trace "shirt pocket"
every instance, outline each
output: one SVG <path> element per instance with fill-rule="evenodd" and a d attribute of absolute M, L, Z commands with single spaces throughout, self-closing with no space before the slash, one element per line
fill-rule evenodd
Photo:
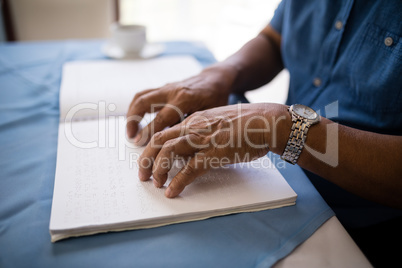
<path fill-rule="evenodd" d="M 373 24 L 368 24 L 362 34 L 362 38 L 360 38 L 360 42 L 351 58 L 351 66 L 350 79 L 357 105 L 364 107 L 365 110 L 376 111 L 400 112 L 402 107 L 402 97 L 401 93 L 402 83 L 402 43 L 401 36 L 393 32 Z"/>

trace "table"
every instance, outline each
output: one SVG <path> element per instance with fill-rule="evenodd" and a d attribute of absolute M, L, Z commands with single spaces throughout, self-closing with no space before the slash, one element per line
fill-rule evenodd
<path fill-rule="evenodd" d="M 298 195 L 297 205 L 279 209 L 211 218 L 207 220 L 173 225 L 151 229 L 97 235 L 70 239 L 52 244 L 48 229 L 55 171 L 57 142 L 57 132 L 59 121 L 59 105 L 58 100 L 62 66 L 65 61 L 105 59 L 101 52 L 102 40 L 20 43 L 0 45 L 0 255 L 0 267 L 7 267 L 73 267 L 142 267 L 146 266 L 187 267 L 268 267 L 277 263 L 277 267 L 287 267 L 302 264 L 309 266 L 328 264 L 340 266 L 368 267 L 368 262 L 334 216 L 333 212 L 326 204 L 299 167 L 285 164 L 276 156 L 269 154 L 274 164 L 282 163 L 280 171 Z M 201 43 L 179 42 L 166 42 L 164 55 L 175 55 L 180 54 L 193 55 L 204 67 L 216 61 L 213 56 Z"/>

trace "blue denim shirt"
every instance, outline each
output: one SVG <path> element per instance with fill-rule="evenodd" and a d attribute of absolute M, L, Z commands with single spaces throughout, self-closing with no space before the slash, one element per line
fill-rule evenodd
<path fill-rule="evenodd" d="M 301 103 L 320 111 L 321 115 L 345 125 L 374 132 L 398 135 L 402 134 L 402 1 L 398 0 L 283 0 L 278 7 L 270 24 L 282 37 L 281 50 L 283 62 L 290 74 L 289 94 L 287 104 Z M 402 214 L 400 210 L 390 209 L 357 197 L 312 174 L 308 173 L 311 180 L 344 224 L 351 227 L 359 227 L 372 224 Z M 331 107 L 325 114 L 326 107 Z"/>

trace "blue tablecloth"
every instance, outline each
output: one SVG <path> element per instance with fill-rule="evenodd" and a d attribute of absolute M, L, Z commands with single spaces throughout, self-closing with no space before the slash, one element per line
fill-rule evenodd
<path fill-rule="evenodd" d="M 202 221 L 178 224 L 151 229 L 112 233 L 69 239 L 54 244 L 50 242 L 49 223 L 54 182 L 59 118 L 59 89 L 63 62 L 75 60 L 104 59 L 101 50 L 102 40 L 89 41 L 46 42 L 5 44 L 0 45 L 0 262 L 0 267 L 141 267 L 147 266 L 180 267 L 268 267 L 288 254 L 298 245 L 306 239 L 333 214 L 299 167 L 288 165 L 279 169 L 298 195 L 297 205 L 279 209 L 250 213 L 244 213 L 214 218 Z M 187 42 L 167 42 L 165 54 L 191 54 L 205 66 L 215 61 L 213 55 L 201 45 Z M 272 160 L 277 163 L 281 162 L 278 157 L 271 155 Z"/>

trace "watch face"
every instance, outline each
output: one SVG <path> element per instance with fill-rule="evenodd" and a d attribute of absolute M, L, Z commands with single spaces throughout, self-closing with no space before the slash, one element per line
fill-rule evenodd
<path fill-rule="evenodd" d="M 293 111 L 297 114 L 305 118 L 312 120 L 317 118 L 318 114 L 312 109 L 311 108 L 304 105 L 299 104 L 295 104 L 294 106 L 293 104 Z"/>

